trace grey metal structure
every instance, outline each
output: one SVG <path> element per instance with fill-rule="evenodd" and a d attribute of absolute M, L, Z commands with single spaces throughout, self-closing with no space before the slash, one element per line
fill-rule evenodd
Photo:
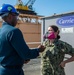
<path fill-rule="evenodd" d="M 60 14 L 55 14 L 51 16 L 45 17 L 42 18 L 42 23 L 41 27 L 42 25 L 41 29 L 42 27 L 41 32 L 41 42 L 43 42 L 43 35 L 47 32 L 47 28 L 51 25 L 57 25 L 60 29 L 60 34 L 61 38 L 60 39 L 64 41 L 65 41 L 70 44 L 74 47 L 74 12 L 70 12 L 66 13 Z M 66 68 L 65 66 L 66 75 L 74 75 L 74 70 L 73 72 L 74 68 L 74 62 L 67 64 Z M 65 55 L 68 57 L 71 57 L 67 55 Z"/>

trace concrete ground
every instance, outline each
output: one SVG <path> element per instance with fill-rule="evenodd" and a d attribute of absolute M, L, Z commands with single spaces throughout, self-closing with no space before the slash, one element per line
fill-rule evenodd
<path fill-rule="evenodd" d="M 40 64 L 41 59 L 39 58 L 35 59 L 32 59 L 28 64 L 24 64 L 23 69 L 25 73 L 25 75 L 41 75 L 41 62 Z M 73 62 L 66 64 L 65 69 L 66 75 L 74 75 L 74 62 Z"/>
<path fill-rule="evenodd" d="M 41 62 L 40 64 L 41 59 L 39 58 L 35 59 L 29 60 L 31 61 L 27 64 L 24 64 L 23 68 L 25 75 L 41 75 L 41 72 L 40 74 L 41 70 L 40 66 L 41 68 Z"/>

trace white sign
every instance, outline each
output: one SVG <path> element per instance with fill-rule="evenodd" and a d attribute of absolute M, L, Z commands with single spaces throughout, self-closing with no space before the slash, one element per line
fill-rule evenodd
<path fill-rule="evenodd" d="M 69 27 L 71 28 L 62 28 L 61 31 L 63 33 L 73 33 L 73 27 Z"/>

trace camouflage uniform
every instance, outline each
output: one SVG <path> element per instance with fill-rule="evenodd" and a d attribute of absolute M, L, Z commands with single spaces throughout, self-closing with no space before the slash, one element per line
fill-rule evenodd
<path fill-rule="evenodd" d="M 58 40 L 56 39 L 52 45 L 50 45 L 48 40 L 44 42 L 43 41 L 43 46 L 44 44 L 46 48 L 44 52 L 41 53 L 41 57 L 42 59 L 41 60 L 42 64 L 41 62 L 42 66 L 42 75 L 65 75 L 64 68 L 61 67 L 60 64 L 64 59 L 65 54 L 68 54 L 72 56 L 73 54 L 74 56 L 74 50 L 71 45 L 67 44 L 67 43 L 60 40 Z"/>

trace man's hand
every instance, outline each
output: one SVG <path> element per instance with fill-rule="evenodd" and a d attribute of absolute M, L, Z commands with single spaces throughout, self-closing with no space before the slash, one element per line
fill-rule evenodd
<path fill-rule="evenodd" d="M 64 62 L 66 61 L 62 61 L 60 64 L 60 66 L 64 68 L 66 63 Z"/>
<path fill-rule="evenodd" d="M 25 60 L 24 63 L 26 64 L 31 60 Z"/>
<path fill-rule="evenodd" d="M 39 45 L 38 48 L 39 48 L 39 52 L 43 52 L 45 49 L 46 48 L 42 45 Z"/>

